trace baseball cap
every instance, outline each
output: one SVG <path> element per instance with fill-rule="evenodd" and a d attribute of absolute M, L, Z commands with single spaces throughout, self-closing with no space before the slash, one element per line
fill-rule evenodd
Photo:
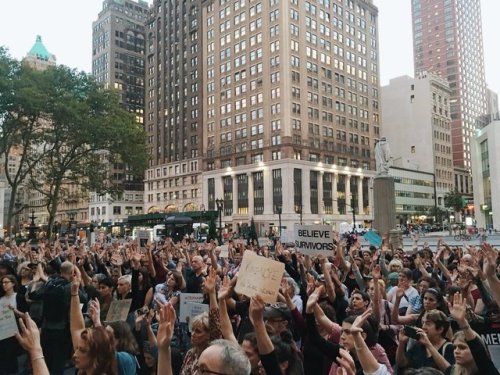
<path fill-rule="evenodd" d="M 289 321 L 292 319 L 292 315 L 290 310 L 285 303 L 277 303 L 265 307 L 264 314 L 264 319 L 285 320 Z"/>

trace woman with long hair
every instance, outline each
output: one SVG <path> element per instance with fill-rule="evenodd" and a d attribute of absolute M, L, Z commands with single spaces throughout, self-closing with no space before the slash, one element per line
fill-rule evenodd
<path fill-rule="evenodd" d="M 497 375 L 499 373 L 491 359 L 489 352 L 483 341 L 474 330 L 473 331 L 467 321 L 467 312 L 466 303 L 460 293 L 455 293 L 452 304 L 450 307 L 450 315 L 458 323 L 460 330 L 453 337 L 452 342 L 454 349 L 455 364 L 449 367 L 445 372 L 448 375 L 475 375 L 480 374 Z"/>
<path fill-rule="evenodd" d="M 8 274 L 0 277 L 0 309 L 5 310 L 11 309 L 13 312 L 17 313 L 20 311 L 25 312 L 27 308 L 24 296 L 17 292 L 18 284 L 16 277 L 13 275 Z M 21 354 L 21 348 L 14 336 L 1 340 L 0 341 L 0 352 L 3 358 L 8 359 L 0 361 L 0 374 L 6 374 L 17 373 L 18 369 L 17 356 Z"/>
<path fill-rule="evenodd" d="M 75 351 L 73 356 L 75 364 L 79 374 L 90 375 L 118 375 L 118 370 L 113 332 L 101 326 L 90 328 L 85 328 L 85 324 L 82 312 L 80 307 L 79 290 L 81 279 L 80 272 L 77 267 L 73 267 L 71 290 L 70 319 L 70 327 L 73 346 Z"/>

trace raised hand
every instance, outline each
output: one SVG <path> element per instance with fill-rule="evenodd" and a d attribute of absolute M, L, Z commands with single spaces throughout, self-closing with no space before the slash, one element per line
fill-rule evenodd
<path fill-rule="evenodd" d="M 453 303 L 448 302 L 449 309 L 451 317 L 460 325 L 466 323 L 467 306 L 466 305 L 465 300 L 462 295 L 458 292 L 456 292 L 453 297 Z"/>
<path fill-rule="evenodd" d="M 176 319 L 176 315 L 174 307 L 169 303 L 168 303 L 162 307 L 159 312 L 159 324 L 157 334 L 157 341 L 158 349 L 163 350 L 168 350 L 173 336 L 175 323 Z"/>
<path fill-rule="evenodd" d="M 307 299 L 306 310 L 307 313 L 312 313 L 315 306 L 319 299 L 319 296 L 323 293 L 324 289 L 324 288 L 323 284 L 313 291 Z"/>
<path fill-rule="evenodd" d="M 496 267 L 497 263 L 498 253 L 489 243 L 483 242 L 481 248 L 483 255 L 483 270 L 484 274 L 488 277 L 494 277 L 496 274 Z"/>
<path fill-rule="evenodd" d="M 265 304 L 262 299 L 259 295 L 254 295 L 256 296 L 251 297 L 249 309 L 249 317 L 251 322 L 254 326 L 260 322 L 263 322 L 263 314 L 265 306 Z"/>
<path fill-rule="evenodd" d="M 71 293 L 74 294 L 78 294 L 79 289 L 81 282 L 81 274 L 79 269 L 75 266 L 73 266 L 72 274 L 71 287 Z"/>
<path fill-rule="evenodd" d="M 90 303 L 88 313 L 89 311 L 89 316 L 94 324 L 95 327 L 100 326 L 101 326 L 100 315 L 100 304 L 98 299 L 97 298 L 90 301 Z"/>
<path fill-rule="evenodd" d="M 222 283 L 219 290 L 218 297 L 219 300 L 223 300 L 229 298 L 231 295 L 233 287 L 230 282 L 230 281 L 226 274 L 223 279 Z"/>
<path fill-rule="evenodd" d="M 348 351 L 340 347 L 339 352 L 340 357 L 337 357 L 337 362 L 339 363 L 339 367 L 337 368 L 336 375 L 355 375 L 356 373 L 356 369 L 354 360 Z"/>
<path fill-rule="evenodd" d="M 217 274 L 216 270 L 212 267 L 209 272 L 209 273 L 205 279 L 204 286 L 205 290 L 208 294 L 216 292 L 215 291 L 215 289 Z"/>
<path fill-rule="evenodd" d="M 28 313 L 25 313 L 23 317 L 19 319 L 20 333 L 16 333 L 16 338 L 21 346 L 29 353 L 32 358 L 40 357 L 43 358 L 43 354 L 40 342 L 40 332 L 36 324 L 30 317 Z"/>
<path fill-rule="evenodd" d="M 363 332 L 363 331 L 362 327 L 365 322 L 372 313 L 372 309 L 368 308 L 363 314 L 357 316 L 356 318 L 352 324 L 351 329 L 350 327 L 352 333 L 359 332 Z"/>

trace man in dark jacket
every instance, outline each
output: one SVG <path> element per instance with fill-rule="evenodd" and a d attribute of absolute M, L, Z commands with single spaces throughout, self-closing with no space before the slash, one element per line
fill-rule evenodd
<path fill-rule="evenodd" d="M 70 329 L 71 282 L 74 266 L 71 262 L 65 261 L 60 266 L 60 274 L 55 274 L 39 289 L 28 295 L 31 300 L 43 300 L 43 317 L 41 339 L 41 343 L 46 363 L 51 374 L 62 375 L 64 371 L 64 367 L 66 362 L 70 357 L 72 350 L 72 345 Z M 83 289 L 79 289 L 80 303 L 86 304 L 88 300 L 87 295 Z"/>

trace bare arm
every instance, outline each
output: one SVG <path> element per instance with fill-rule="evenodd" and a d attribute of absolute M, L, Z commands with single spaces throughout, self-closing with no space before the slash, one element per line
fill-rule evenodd
<path fill-rule="evenodd" d="M 158 329 L 157 335 L 158 357 L 158 367 L 157 372 L 158 374 L 171 375 L 173 374 L 172 370 L 171 355 L 170 345 L 174 331 L 174 327 L 176 319 L 175 310 L 171 304 L 165 304 L 160 311 L 160 323 Z"/>
<path fill-rule="evenodd" d="M 75 348 L 77 347 L 79 342 L 81 333 L 85 328 L 85 324 L 83 316 L 80 305 L 79 286 L 81 281 L 80 274 L 78 268 L 74 267 L 73 270 L 73 278 L 71 286 L 71 292 L 70 315 L 70 328 L 73 346 Z"/>
<path fill-rule="evenodd" d="M 334 285 L 331 277 L 330 270 L 327 265 L 325 257 L 321 259 L 321 264 L 324 277 L 325 283 L 326 292 L 331 303 L 333 303 L 334 302 L 336 297 Z"/>
<path fill-rule="evenodd" d="M 263 313 L 265 305 L 261 297 L 257 295 L 251 298 L 250 307 L 250 319 L 253 325 L 256 336 L 258 350 L 260 355 L 264 355 L 272 353 L 274 350 L 274 346 L 267 332 L 263 318 Z"/>
<path fill-rule="evenodd" d="M 29 353 L 31 366 L 32 368 L 33 374 L 42 375 L 49 375 L 49 371 L 45 362 L 43 353 L 40 342 L 40 332 L 35 322 L 30 318 L 28 314 L 24 314 L 23 318 L 19 318 L 20 333 L 16 333 L 16 338 L 22 347 Z"/>
<path fill-rule="evenodd" d="M 234 334 L 233 330 L 227 310 L 226 299 L 231 292 L 232 288 L 230 284 L 227 276 L 225 276 L 222 285 L 220 289 L 218 299 L 219 297 L 220 321 L 222 334 L 225 339 L 235 342 L 238 342 Z"/>

